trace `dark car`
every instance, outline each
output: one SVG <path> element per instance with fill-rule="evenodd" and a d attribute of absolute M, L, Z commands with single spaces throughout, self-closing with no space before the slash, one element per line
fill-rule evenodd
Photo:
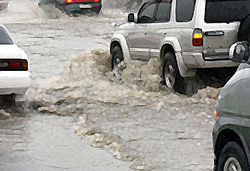
<path fill-rule="evenodd" d="M 215 158 L 215 171 L 249 171 L 250 161 L 250 67 L 249 50 L 249 46 L 247 42 L 238 42 L 231 47 L 230 51 L 231 61 L 238 62 L 242 63 L 233 77 L 229 81 L 222 90 L 218 100 L 219 102 L 215 116 L 216 123 L 214 127 L 213 134 L 213 138 Z"/>
<path fill-rule="evenodd" d="M 53 5 L 61 10 L 66 12 L 67 14 L 71 14 L 77 12 L 87 12 L 91 11 L 97 14 L 101 11 L 102 5 L 102 0 L 41 0 L 38 5 L 40 6 L 44 5 L 49 4 Z"/>

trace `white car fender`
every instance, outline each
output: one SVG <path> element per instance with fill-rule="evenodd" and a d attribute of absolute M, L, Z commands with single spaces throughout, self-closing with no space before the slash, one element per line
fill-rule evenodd
<path fill-rule="evenodd" d="M 127 63 L 131 61 L 131 59 L 128 45 L 125 37 L 121 34 L 114 34 L 112 39 L 111 42 L 111 43 L 115 41 L 119 42 L 121 46 L 125 62 Z"/>
<path fill-rule="evenodd" d="M 21 56 L 23 59 L 27 59 L 28 61 L 28 56 L 27 55 L 24 51 L 24 50 L 18 47 L 20 50 Z"/>
<path fill-rule="evenodd" d="M 161 48 L 160 48 L 161 50 L 163 46 L 167 44 L 172 46 L 174 49 L 177 62 L 177 63 L 179 70 L 181 76 L 184 77 L 192 77 L 196 75 L 196 70 L 194 69 L 188 69 L 185 64 L 181 54 L 181 47 L 177 38 L 175 37 L 167 37 L 163 39 L 161 44 Z"/>

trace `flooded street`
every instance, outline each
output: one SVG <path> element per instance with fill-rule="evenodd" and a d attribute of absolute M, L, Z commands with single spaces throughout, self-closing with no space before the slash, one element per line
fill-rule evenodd
<path fill-rule="evenodd" d="M 25 50 L 29 58 L 32 84 L 27 93 L 29 106 L 26 110 L 25 117 L 18 117 L 0 121 L 0 170 L 20 171 L 45 170 L 75 170 L 98 171 L 104 170 L 111 171 L 128 171 L 132 169 L 141 170 L 173 171 L 188 170 L 193 171 L 212 170 L 213 164 L 213 156 L 211 132 L 214 121 L 212 117 L 216 102 L 215 98 L 218 94 L 218 90 L 208 88 L 191 97 L 176 94 L 159 84 L 159 77 L 156 70 L 157 64 L 152 60 L 149 64 L 135 63 L 128 64 L 127 68 L 120 78 L 115 77 L 114 73 L 110 72 L 110 61 L 109 49 L 110 39 L 114 30 L 110 23 L 123 23 L 126 19 L 126 14 L 119 10 L 106 9 L 98 16 L 82 16 L 75 18 L 71 18 L 63 14 L 57 13 L 57 19 L 48 18 L 37 6 L 37 2 L 30 0 L 21 1 L 11 0 L 8 12 L 0 13 L 0 22 L 5 25 L 18 45 Z"/>
<path fill-rule="evenodd" d="M 47 170 L 45 171 L 64 170 L 75 170 L 79 171 L 84 170 L 93 170 L 97 171 L 106 168 L 113 171 L 120 170 L 128 170 L 128 166 L 124 163 L 116 160 L 110 155 L 103 150 L 97 150 L 89 147 L 89 145 L 83 141 L 77 136 L 74 134 L 73 129 L 74 123 L 72 117 L 66 117 L 50 116 L 46 115 L 42 116 L 32 111 L 29 115 L 24 118 L 17 118 L 6 121 L 0 121 L 0 170 L 7 171 L 29 171 L 36 170 L 40 171 Z"/>
<path fill-rule="evenodd" d="M 115 159 L 108 153 L 103 150 L 97 150 L 92 148 L 78 136 L 74 132 L 75 120 L 71 117 L 61 117 L 53 115 L 42 115 L 33 110 L 28 110 L 25 117 L 16 118 L 0 121 L 0 170 L 8 171 L 49 170 L 96 170 L 96 171 L 105 169 L 110 170 L 129 170 L 129 166 L 125 163 Z M 63 71 L 65 63 L 81 51 L 89 51 L 92 49 L 108 47 L 108 41 L 103 39 L 108 36 L 110 24 L 105 22 L 105 18 L 95 20 L 88 18 L 83 22 L 85 17 L 72 19 L 62 14 L 66 19 L 50 20 L 45 16 L 39 16 L 33 11 L 38 9 L 35 5 L 34 1 L 11 1 L 9 11 L 4 13 L 0 13 L 0 22 L 5 24 L 12 34 L 13 38 L 19 46 L 25 50 L 29 57 L 32 80 L 31 91 L 39 86 L 39 80 L 47 78 L 58 74 Z M 86 20 L 91 22 L 96 26 L 87 28 L 88 24 Z M 101 30 L 103 23 L 106 23 L 107 30 Z"/>

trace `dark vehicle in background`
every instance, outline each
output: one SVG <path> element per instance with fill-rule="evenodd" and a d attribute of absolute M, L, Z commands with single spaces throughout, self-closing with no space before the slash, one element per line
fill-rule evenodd
<path fill-rule="evenodd" d="M 40 6 L 48 4 L 53 5 L 59 9 L 65 12 L 70 15 L 70 14 L 75 13 L 88 12 L 92 12 L 97 14 L 101 11 L 102 5 L 102 0 L 41 0 L 38 5 Z"/>
<path fill-rule="evenodd" d="M 222 90 L 218 100 L 219 102 L 215 116 L 216 123 L 214 127 L 213 134 L 213 138 L 215 158 L 215 171 L 249 171 L 250 161 L 250 67 L 249 50 L 249 46 L 247 42 L 238 42 L 231 47 L 230 52 L 230 57 L 233 62 L 237 62 L 242 63 L 233 77 L 229 81 Z"/>

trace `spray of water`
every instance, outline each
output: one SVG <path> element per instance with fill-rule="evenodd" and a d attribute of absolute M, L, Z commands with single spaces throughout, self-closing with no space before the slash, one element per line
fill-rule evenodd
<path fill-rule="evenodd" d="M 104 0 L 104 7 L 107 8 L 115 8 L 122 9 L 126 10 L 137 9 L 140 4 L 141 4 L 142 0 Z"/>
<path fill-rule="evenodd" d="M 138 106 L 143 105 L 158 108 L 159 104 L 170 103 L 181 103 L 182 101 L 201 102 L 206 102 L 206 98 L 217 98 L 219 91 L 220 90 L 208 88 L 204 91 L 200 91 L 196 97 L 196 101 L 192 98 L 188 98 L 182 95 L 175 94 L 164 86 L 159 83 L 161 79 L 159 73 L 159 68 L 160 66 L 157 60 L 152 59 L 148 64 L 136 63 L 130 63 L 119 78 L 117 74 L 111 71 L 110 61 L 110 55 L 108 52 L 101 50 L 96 50 L 90 53 L 80 53 L 77 58 L 72 59 L 70 63 L 64 68 L 64 73 L 58 76 L 41 81 L 40 90 L 29 90 L 28 94 L 31 107 L 43 111 L 62 115 L 81 114 L 87 104 L 90 103 L 95 106 L 95 112 L 100 107 L 99 103 L 103 103 Z"/>

